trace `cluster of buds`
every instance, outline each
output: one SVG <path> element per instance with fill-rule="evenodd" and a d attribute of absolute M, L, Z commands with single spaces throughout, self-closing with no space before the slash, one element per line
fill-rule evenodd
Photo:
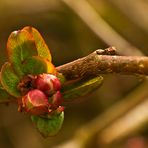
<path fill-rule="evenodd" d="M 65 107 L 61 106 L 62 100 L 62 96 L 60 91 L 61 87 L 61 84 L 58 78 L 55 76 L 51 74 L 40 74 L 40 75 L 33 77 L 31 82 L 32 87 L 23 97 L 21 103 L 21 110 L 25 112 L 27 112 L 34 115 L 41 115 L 50 114 L 54 112 L 60 113 L 61 112 L 65 109 L 63 108 Z"/>

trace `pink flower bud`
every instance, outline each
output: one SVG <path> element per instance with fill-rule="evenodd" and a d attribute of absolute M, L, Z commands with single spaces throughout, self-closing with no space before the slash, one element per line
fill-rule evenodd
<path fill-rule="evenodd" d="M 53 108 L 55 108 L 59 107 L 62 103 L 63 99 L 62 101 L 62 96 L 60 91 L 57 91 L 51 98 L 51 103 Z"/>
<path fill-rule="evenodd" d="M 61 86 L 59 79 L 55 76 L 50 74 L 41 74 L 39 75 L 38 75 L 36 80 L 35 81 L 35 87 L 40 90 L 41 90 L 48 95 L 51 95 L 58 90 L 60 90 Z"/>
<path fill-rule="evenodd" d="M 48 97 L 41 91 L 37 89 L 36 89 L 29 91 L 22 99 L 22 106 L 24 110 L 24 111 L 28 112 L 34 115 L 41 115 L 49 112 L 48 111 L 48 110 L 51 105 L 50 105 L 48 101 Z"/>

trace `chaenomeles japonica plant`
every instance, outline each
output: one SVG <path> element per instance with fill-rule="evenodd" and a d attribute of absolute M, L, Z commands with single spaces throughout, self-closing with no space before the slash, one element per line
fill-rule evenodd
<path fill-rule="evenodd" d="M 18 111 L 29 114 L 32 120 L 41 134 L 45 137 L 52 136 L 58 133 L 63 123 L 64 117 L 64 111 L 65 107 L 63 106 L 64 102 L 68 102 L 75 99 L 86 95 L 94 90 L 100 86 L 103 80 L 101 76 L 85 81 L 84 79 L 80 82 L 68 83 L 63 74 L 58 72 L 55 67 L 52 63 L 52 58 L 49 49 L 44 40 L 38 31 L 34 27 L 27 26 L 20 30 L 12 32 L 9 37 L 7 44 L 8 62 L 4 63 L 1 69 L 0 76 L 0 102 L 15 102 L 18 106 Z"/>

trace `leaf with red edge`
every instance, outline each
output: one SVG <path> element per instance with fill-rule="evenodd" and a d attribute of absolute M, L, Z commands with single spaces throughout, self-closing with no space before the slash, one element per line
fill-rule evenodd
<path fill-rule="evenodd" d="M 12 67 L 10 63 L 6 62 L 2 67 L 1 72 L 0 79 L 1 77 L 1 83 L 4 89 L 11 95 L 18 98 L 19 97 L 21 96 L 19 90 L 18 91 L 17 86 L 20 80 L 19 79 L 15 73 L 14 72 Z"/>
<path fill-rule="evenodd" d="M 39 56 L 43 58 L 45 58 L 48 59 L 51 63 L 52 58 L 50 52 L 50 51 L 44 40 L 39 32 L 34 28 L 30 26 L 26 26 L 28 27 L 25 27 L 21 30 L 24 30 L 30 33 L 33 37 L 34 38 L 38 53 L 38 57 Z"/>
<path fill-rule="evenodd" d="M 8 55 L 10 63 L 12 63 L 12 65 L 17 75 L 18 74 L 21 78 L 24 74 L 22 68 L 22 63 L 28 58 L 32 56 L 38 55 L 36 48 L 35 42 L 33 38 L 27 31 L 23 30 L 18 30 L 20 31 L 15 31 L 11 33 L 8 39 L 7 46 Z"/>
<path fill-rule="evenodd" d="M 23 62 L 22 67 L 24 75 L 25 74 L 33 74 L 35 75 L 45 73 L 50 73 L 55 75 L 56 74 L 56 70 L 53 64 L 47 60 L 38 56 L 34 56 L 27 59 L 27 60 Z"/>
<path fill-rule="evenodd" d="M 9 94 L 8 93 L 3 87 L 1 84 L 1 81 L 0 83 L 0 103 L 3 102 L 1 103 L 7 102 L 14 99 L 14 97 Z"/>

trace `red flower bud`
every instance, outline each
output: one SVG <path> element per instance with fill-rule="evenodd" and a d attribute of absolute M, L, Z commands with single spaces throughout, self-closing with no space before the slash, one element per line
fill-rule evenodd
<path fill-rule="evenodd" d="M 62 96 L 60 91 L 57 91 L 51 98 L 51 103 L 53 108 L 55 108 L 55 109 L 61 105 L 63 100 L 62 101 Z"/>
<path fill-rule="evenodd" d="M 37 89 L 36 89 L 29 91 L 22 99 L 22 106 L 24 110 L 25 111 L 35 115 L 41 115 L 49 112 L 48 111 L 48 110 L 51 105 L 50 105 L 48 101 L 48 97 L 41 91 Z"/>
<path fill-rule="evenodd" d="M 36 80 L 35 81 L 35 87 L 40 90 L 41 90 L 48 95 L 51 95 L 58 90 L 60 90 L 61 86 L 59 79 L 55 76 L 51 74 L 41 74 L 39 75 L 38 75 Z"/>

